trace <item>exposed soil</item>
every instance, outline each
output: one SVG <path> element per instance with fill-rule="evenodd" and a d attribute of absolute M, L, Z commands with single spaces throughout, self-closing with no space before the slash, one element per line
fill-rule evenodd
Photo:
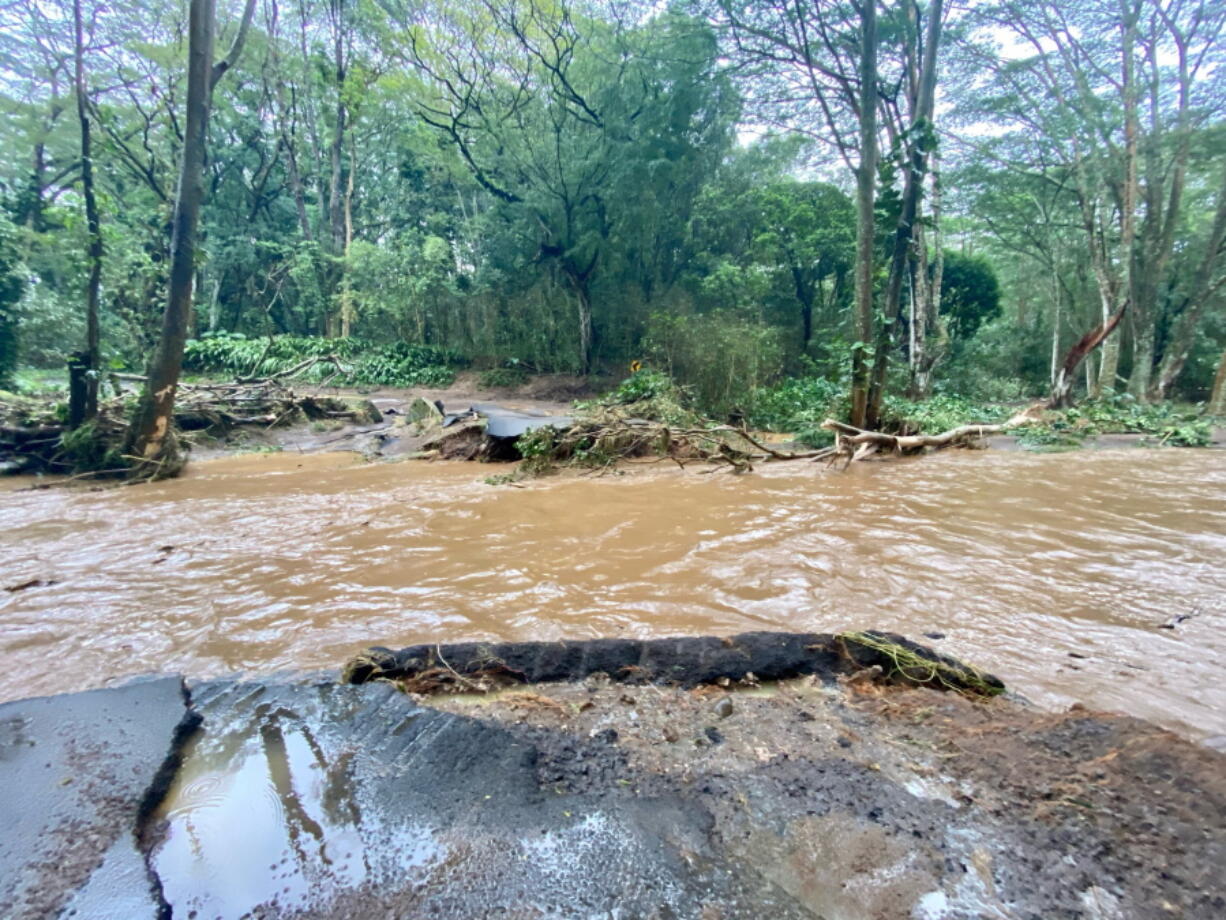
<path fill-rule="evenodd" d="M 590 678 L 585 684 L 546 684 L 492 697 L 418 697 L 424 705 L 478 716 L 504 726 L 536 748 L 538 781 L 558 794 L 654 797 L 679 793 L 698 798 L 714 817 L 712 837 L 819 917 L 1134 918 L 1223 916 L 1226 904 L 1221 868 L 1226 858 L 1226 758 L 1138 720 L 1083 710 L 1048 715 L 1003 698 L 985 702 L 925 689 L 902 690 L 854 680 L 831 688 L 811 676 L 759 689 L 628 687 Z"/>

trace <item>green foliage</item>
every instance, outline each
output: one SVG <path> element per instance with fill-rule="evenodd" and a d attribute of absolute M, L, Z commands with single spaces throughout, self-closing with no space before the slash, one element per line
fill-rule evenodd
<path fill-rule="evenodd" d="M 522 385 L 529 379 L 526 371 L 519 367 L 501 367 L 488 370 L 482 373 L 478 379 L 479 385 L 484 388 L 514 388 Z"/>
<path fill-rule="evenodd" d="M 652 314 L 649 322 L 645 345 L 654 361 L 689 390 L 698 409 L 714 417 L 746 412 L 745 403 L 752 392 L 776 379 L 783 369 L 783 352 L 778 329 L 734 311 L 717 311 L 703 315 Z"/>
<path fill-rule="evenodd" d="M 113 431 L 104 430 L 97 420 L 93 420 L 65 432 L 60 437 L 59 458 L 69 464 L 74 473 L 108 470 L 120 471 L 127 466 Z"/>
<path fill-rule="evenodd" d="M 816 447 L 825 446 L 833 441 L 833 434 L 819 427 L 826 418 L 845 419 L 849 411 L 848 391 L 846 387 L 822 377 L 790 378 L 773 387 L 759 389 L 753 395 L 749 421 L 754 427 L 772 431 L 793 433 L 800 442 Z"/>
<path fill-rule="evenodd" d="M 333 363 L 317 363 L 303 370 L 298 378 L 316 382 L 331 378 L 335 384 L 405 387 L 441 387 L 449 385 L 455 379 L 452 366 L 462 360 L 456 353 L 442 348 L 398 342 L 385 345 L 377 345 L 359 340 L 279 336 L 268 339 L 248 338 L 238 333 L 223 333 L 189 341 L 184 354 L 184 369 L 201 374 L 261 377 L 282 373 L 311 358 L 335 356 L 345 370 L 340 374 Z"/>
<path fill-rule="evenodd" d="M 635 372 L 610 392 L 595 400 L 575 402 L 576 411 L 583 414 L 599 414 L 603 412 L 614 412 L 623 417 L 631 416 L 673 425 L 694 426 L 701 424 L 701 419 L 689 406 L 692 401 L 690 393 L 661 372 L 647 369 Z"/>
<path fill-rule="evenodd" d="M 17 308 L 25 289 L 26 281 L 18 246 L 16 230 L 6 216 L 0 213 L 0 388 L 6 388 L 11 385 L 11 376 L 17 365 L 17 347 L 18 321 Z"/>
<path fill-rule="evenodd" d="M 670 398 L 680 401 L 680 390 L 670 377 L 658 371 L 650 370 L 640 370 L 628 377 L 613 390 L 599 399 L 596 404 L 606 406 L 624 406 L 648 400 L 660 398 Z M 578 404 L 582 406 L 592 406 L 591 402 Z"/>
<path fill-rule="evenodd" d="M 986 405 L 960 396 L 940 395 L 918 402 L 896 397 L 887 397 L 883 404 L 881 430 L 897 434 L 937 434 L 959 426 L 978 423 L 993 424 L 1005 420 L 1011 414 L 1007 407 Z"/>
<path fill-rule="evenodd" d="M 1209 421 L 1203 418 L 1193 409 L 1179 407 L 1170 403 L 1152 404 L 1140 404 L 1127 395 L 1087 403 L 1060 412 L 1056 419 L 1068 430 L 1087 435 L 1114 433 L 1138 433 L 1150 436 L 1147 440 L 1158 445 L 1198 447 L 1206 446 L 1211 442 L 1212 430 Z"/>
<path fill-rule="evenodd" d="M 333 381 L 362 386 L 444 385 L 460 352 L 488 371 L 484 386 L 512 386 L 522 381 L 509 355 L 540 371 L 619 368 L 645 359 L 683 387 L 633 400 L 646 414 L 697 410 L 823 440 L 822 418 L 843 416 L 851 347 L 855 212 L 839 183 L 814 181 L 842 170 L 831 152 L 808 142 L 821 107 L 768 56 L 762 68 L 727 68 L 737 58 L 707 17 L 668 5 L 643 18 L 606 5 L 426 2 L 422 4 L 348 3 L 295 5 L 281 8 L 282 28 L 257 35 L 212 109 L 210 190 L 202 218 L 194 328 L 246 334 L 202 337 L 187 348 L 188 370 L 224 376 L 273 374 L 309 357 L 337 354 L 347 369 Z M 976 139 L 985 153 L 945 172 L 941 237 L 957 251 L 946 253 L 940 324 L 928 330 L 935 391 L 990 402 L 1020 401 L 1048 390 L 1051 362 L 1100 319 L 1101 307 L 1081 205 L 1095 209 L 1115 273 L 1129 264 L 1118 230 L 1122 94 L 1103 91 L 1119 71 L 1117 10 L 1069 9 L 1073 29 L 1092 38 L 1085 50 L 1111 64 L 1076 73 L 1057 55 L 1005 60 L 956 37 L 941 92 L 967 122 L 993 126 Z M 95 45 L 127 50 L 88 62 L 105 255 L 101 320 L 104 354 L 138 368 L 151 352 L 165 301 L 169 216 L 181 136 L 177 112 L 185 61 L 180 8 L 121 5 L 96 23 Z M 0 227 L 0 379 L 12 368 L 18 331 L 23 365 L 58 369 L 84 338 L 85 228 L 77 182 L 80 136 L 53 91 L 61 61 L 36 49 L 72 47 L 70 17 L 23 17 L 21 3 L 1 15 L 0 44 L 14 71 L 1 130 L 0 185 L 16 226 Z M 1211 233 L 1223 151 L 1220 100 L 1206 89 L 1185 135 L 1171 66 L 1154 73 L 1158 121 L 1143 126 L 1143 186 L 1178 175 L 1169 158 L 1190 144 L 1183 199 L 1149 313 L 1159 361 L 1175 350 L 1179 319 L 1204 302 L 1177 391 L 1188 400 L 1205 399 L 1226 333 L 1222 301 L 1193 297 L 1192 282 Z M 878 255 L 891 251 L 901 204 L 900 152 L 933 149 L 937 134 L 926 120 L 879 156 Z M 856 14 L 847 4 L 801 10 L 758 3 L 745 8 L 759 26 L 820 12 L 833 17 L 832 48 L 854 53 Z M 901 6 L 880 13 L 882 85 L 903 85 L 899 39 L 919 24 Z M 752 120 L 802 129 L 740 146 L 735 142 L 747 98 L 762 107 Z M 996 24 L 1006 30 L 1059 28 L 1053 5 L 1031 3 Z M 927 411 L 895 403 L 895 426 L 934 426 L 959 414 L 948 405 Z M 30 281 L 17 313 L 4 290 L 18 250 Z M 1142 311 L 1134 308 L 1120 332 L 1123 373 L 1129 373 Z M 1178 421 L 1147 434 L 1166 443 L 1198 440 L 1200 433 Z M 1173 60 L 1166 15 L 1139 19 L 1158 31 L 1157 60 Z M 891 392 L 905 388 L 905 327 L 892 361 Z M 316 147 L 340 126 L 340 176 Z M 591 354 L 580 357 L 579 303 L 591 306 Z M 1075 110 L 1054 103 L 1047 64 L 1055 65 Z M 929 231 L 937 201 L 926 188 L 918 221 Z M 989 3 L 963 21 L 982 24 L 1001 13 Z M 335 368 L 321 363 L 302 374 L 309 381 L 332 377 Z M 1200 14 L 1196 4 L 1171 12 L 1170 25 Z M 233 33 L 236 8 L 219 11 L 221 31 Z M 1138 228 L 1136 257 L 1159 236 Z M 130 95 L 133 66 L 148 94 Z M 340 86 L 334 48 L 347 48 Z"/>
<path fill-rule="evenodd" d="M 1035 342 L 1050 335 L 1048 328 L 1041 324 L 1025 326 L 1002 318 L 985 324 L 971 340 L 956 341 L 953 355 L 948 362 L 940 366 L 935 389 L 939 392 L 950 392 L 986 402 L 1019 401 L 1044 395 L 1049 389 L 1049 354 L 1035 346 Z"/>
<path fill-rule="evenodd" d="M 950 333 L 955 339 L 971 339 L 983 324 L 1001 316 L 1001 294 L 998 280 L 991 261 L 979 256 L 969 256 L 948 250 L 944 255 L 941 311 Z"/>
<path fill-rule="evenodd" d="M 1029 448 L 1041 451 L 1058 451 L 1076 449 L 1083 445 L 1087 432 L 1078 426 L 1072 425 L 1062 417 L 1049 418 L 1043 425 L 1032 425 L 1017 430 L 1016 435 L 1020 443 Z"/>
<path fill-rule="evenodd" d="M 1115 434 L 1142 434 L 1144 443 L 1154 446 L 1203 447 L 1210 445 L 1213 425 L 1193 408 L 1166 403 L 1150 405 L 1140 404 L 1127 395 L 1087 402 L 1072 408 L 1045 413 L 1042 424 L 1019 429 L 1017 433 L 1022 443 L 1038 449 L 1065 449 L 1080 446 L 1088 439 L 1098 435 Z"/>
<path fill-rule="evenodd" d="M 66 394 L 67 389 L 67 381 L 61 371 L 50 371 L 30 369 L 22 369 L 13 374 L 13 391 L 23 396 L 40 397 L 49 397 Z"/>

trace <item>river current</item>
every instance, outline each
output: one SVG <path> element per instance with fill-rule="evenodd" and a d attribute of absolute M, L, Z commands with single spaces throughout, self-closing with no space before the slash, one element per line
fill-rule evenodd
<path fill-rule="evenodd" d="M 1216 451 L 1130 449 L 1066 454 L 952 451 L 912 461 L 856 464 L 844 472 L 805 462 L 766 465 L 744 476 L 639 466 L 622 475 L 556 477 L 512 486 L 488 486 L 482 478 L 501 469 L 470 464 L 366 464 L 348 454 L 245 455 L 197 463 L 179 480 L 132 488 L 0 492 L 0 588 L 0 616 L 0 700 L 99 686 L 147 672 L 180 671 L 193 676 L 338 667 L 354 651 L 371 644 L 741 632 L 759 629 L 830 631 L 876 628 L 901 632 L 998 674 L 1015 690 L 1042 706 L 1085 705 L 1144 717 L 1194 737 L 1226 734 L 1226 454 Z"/>

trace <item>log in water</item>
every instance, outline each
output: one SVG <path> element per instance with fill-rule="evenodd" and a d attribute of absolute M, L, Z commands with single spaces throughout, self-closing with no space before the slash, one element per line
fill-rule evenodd
<path fill-rule="evenodd" d="M 734 633 L 765 628 L 817 632 L 877 628 L 904 633 L 1000 675 L 1011 688 L 1048 707 L 1079 702 L 1145 717 L 1197 737 L 1226 733 L 1226 693 L 1219 664 L 1226 649 L 1226 460 L 1219 451 L 1114 450 L 1072 454 L 953 452 L 910 462 L 856 465 L 843 474 L 809 463 L 783 464 L 740 477 L 641 466 L 622 476 L 553 478 L 515 487 L 485 485 L 482 477 L 499 469 L 468 464 L 362 464 L 349 455 L 248 455 L 196 464 L 182 480 L 98 492 L 63 490 L 0 493 L 0 587 L 32 586 L 0 593 L 0 699 L 103 685 L 140 672 L 180 670 L 192 676 L 287 668 L 338 668 L 351 653 L 370 644 Z"/>

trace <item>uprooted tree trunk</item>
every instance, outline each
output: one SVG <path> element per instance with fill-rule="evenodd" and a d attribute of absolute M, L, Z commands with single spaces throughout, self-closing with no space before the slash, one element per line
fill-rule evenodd
<path fill-rule="evenodd" d="M 900 455 L 911 454 L 933 449 L 972 445 L 991 435 L 1001 434 L 1034 421 L 1043 408 L 1042 404 L 1036 404 L 1017 414 L 1004 423 L 994 424 L 978 424 L 960 426 L 935 435 L 918 434 L 912 435 L 896 435 L 866 430 L 832 419 L 825 420 L 821 427 L 835 433 L 836 442 L 828 457 L 831 462 L 843 457 L 847 464 L 881 453 Z"/>

